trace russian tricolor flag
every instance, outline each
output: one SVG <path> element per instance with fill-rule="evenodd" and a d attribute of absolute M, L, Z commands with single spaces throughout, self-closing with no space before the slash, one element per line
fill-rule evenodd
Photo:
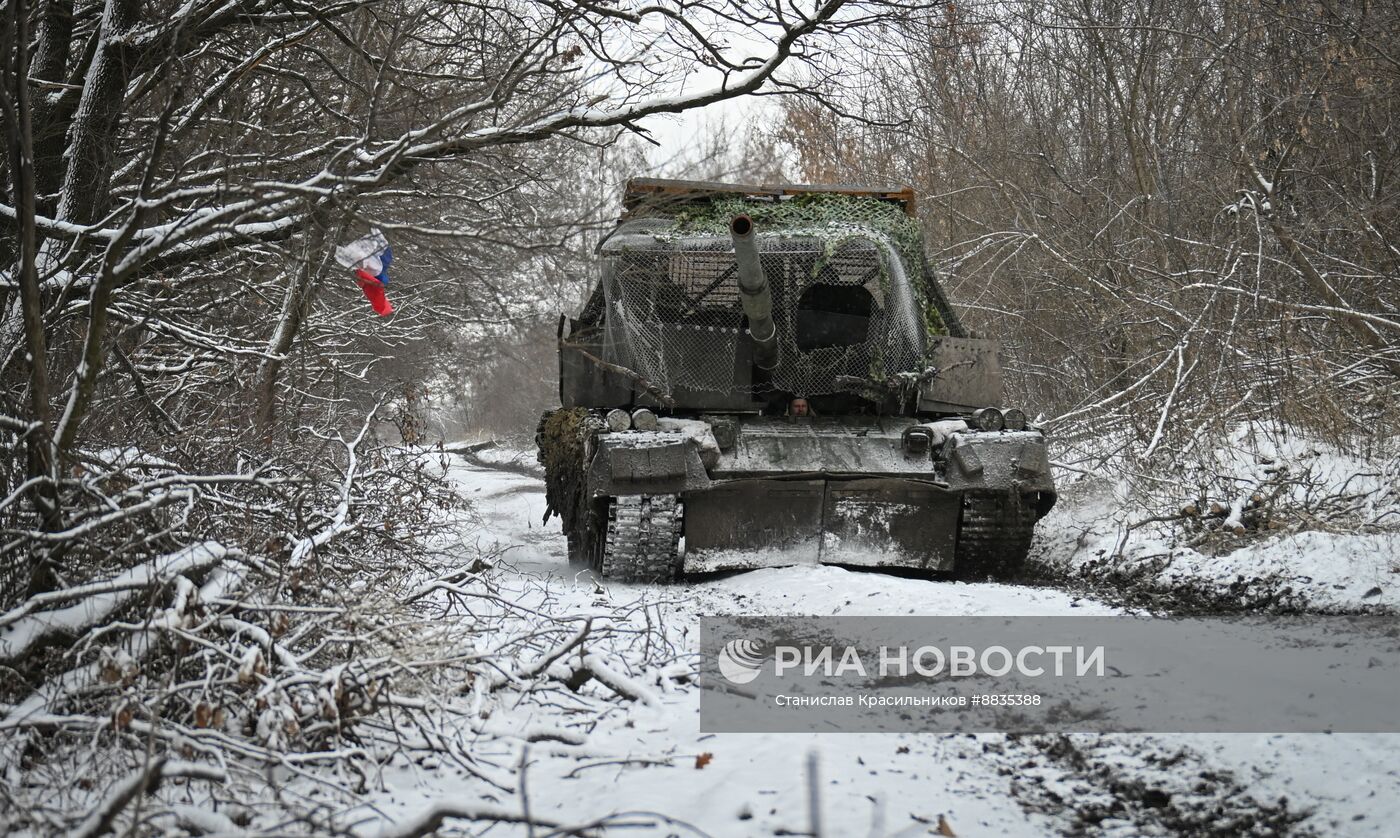
<path fill-rule="evenodd" d="M 336 249 L 336 259 L 343 266 L 353 271 L 358 285 L 376 313 L 383 317 L 392 314 L 394 309 L 386 297 L 385 289 L 389 281 L 388 269 L 392 261 L 392 252 L 386 237 L 376 227 L 370 233 Z"/>

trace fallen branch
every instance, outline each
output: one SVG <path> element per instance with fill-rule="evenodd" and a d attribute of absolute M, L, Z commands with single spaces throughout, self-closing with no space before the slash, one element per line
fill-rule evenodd
<path fill-rule="evenodd" d="M 182 574 L 201 574 L 216 566 L 231 553 L 229 549 L 215 542 L 204 542 L 158 558 L 106 580 L 33 597 L 0 617 L 0 662 L 13 664 L 62 635 L 76 636 L 101 623 L 136 599 L 139 593 Z M 82 600 L 68 607 L 35 613 L 41 606 L 75 599 Z"/>
<path fill-rule="evenodd" d="M 91 838 L 113 832 L 113 822 L 137 796 L 153 794 L 166 778 L 190 778 L 222 783 L 227 779 L 224 771 L 214 766 L 185 762 L 171 761 L 162 756 L 155 759 L 146 770 L 136 772 L 120 782 L 72 834 L 76 838 Z"/>
<path fill-rule="evenodd" d="M 13 707 L 0 722 L 0 731 L 21 730 L 34 727 L 60 710 L 75 695 L 100 682 L 103 668 L 100 660 L 74 669 L 44 684 L 26 699 Z M 144 630 L 132 634 L 122 645 L 122 650 L 134 660 L 143 659 L 157 644 L 157 634 L 162 630 L 184 627 L 193 619 L 184 611 L 191 597 L 181 595 L 178 602 L 179 606 L 167 609 L 143 624 Z M 207 602 L 227 594 L 242 583 L 242 573 L 216 567 L 195 598 L 199 602 Z M 27 735 L 0 737 L 0 776 L 18 762 L 28 743 Z M 226 555 L 241 555 L 231 549 Z"/>
<path fill-rule="evenodd" d="M 501 672 L 492 680 L 491 689 L 497 689 L 508 684 L 522 682 L 534 677 L 547 669 L 556 661 L 583 642 L 587 638 L 592 627 L 592 617 L 585 620 L 581 628 L 568 640 L 532 661 L 524 664 L 508 674 Z"/>
<path fill-rule="evenodd" d="M 491 807 L 447 801 L 437 801 L 413 818 L 393 828 L 384 828 L 379 834 L 381 838 L 413 838 L 435 832 L 449 820 L 485 821 L 501 823 L 525 824 L 550 828 L 556 828 L 561 825 L 556 822 L 530 818 L 521 813 Z"/>
<path fill-rule="evenodd" d="M 471 454 L 497 447 L 498 443 L 496 440 L 489 440 L 475 443 L 457 442 L 444 442 L 439 445 L 440 450 L 446 453 L 457 454 L 462 455 Z"/>
<path fill-rule="evenodd" d="M 660 706 L 660 699 L 653 691 L 608 666 L 595 654 L 583 655 L 582 663 L 584 668 L 598 680 L 619 695 L 628 699 L 640 701 L 650 706 Z"/>

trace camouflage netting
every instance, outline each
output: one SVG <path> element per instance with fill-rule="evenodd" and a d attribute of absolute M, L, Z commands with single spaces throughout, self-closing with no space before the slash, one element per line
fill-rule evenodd
<path fill-rule="evenodd" d="M 601 423 L 584 408 L 571 408 L 547 412 L 542 418 L 536 434 L 539 462 L 546 468 L 546 499 L 549 508 L 563 520 L 566 532 L 573 527 L 584 491 L 584 476 L 581 466 L 586 461 L 585 450 L 589 437 L 595 433 Z"/>
<path fill-rule="evenodd" d="M 782 360 L 767 386 L 807 397 L 845 390 L 837 379 L 843 376 L 882 381 L 900 373 L 920 373 L 926 366 L 926 335 L 947 333 L 937 292 L 926 272 L 918 224 L 893 203 L 843 195 L 807 195 L 779 202 L 726 197 L 688 205 L 673 214 L 643 214 L 624 223 L 603 245 L 603 285 L 608 314 L 607 353 L 610 361 L 632 369 L 671 394 L 678 388 L 714 392 L 752 391 L 766 385 L 750 379 L 751 366 L 741 358 L 747 343 L 729 226 L 733 216 L 744 213 L 753 219 L 764 269 L 771 289 Z"/>

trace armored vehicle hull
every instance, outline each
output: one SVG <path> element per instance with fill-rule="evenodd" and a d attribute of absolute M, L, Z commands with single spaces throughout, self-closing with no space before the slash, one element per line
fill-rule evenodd
<path fill-rule="evenodd" d="M 970 577 L 1013 575 L 1026 557 L 1035 523 L 1056 500 L 1044 436 L 1016 410 L 999 410 L 1001 375 L 996 342 L 968 337 L 922 261 L 907 191 L 835 187 L 765 187 L 634 180 L 627 195 L 628 213 L 602 247 L 604 277 L 580 317 L 560 319 L 561 409 L 545 413 L 536 435 L 547 478 L 548 513 L 561 517 L 574 561 L 591 565 L 604 576 L 630 580 L 670 579 L 684 573 L 812 563 L 949 572 Z M 724 220 L 726 229 L 704 223 L 705 211 Z"/>

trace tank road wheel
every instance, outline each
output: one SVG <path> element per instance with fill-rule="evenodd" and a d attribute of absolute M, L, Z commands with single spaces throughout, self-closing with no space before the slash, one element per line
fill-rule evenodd
<path fill-rule="evenodd" d="M 1033 498 L 1009 493 L 969 494 L 963 496 L 961 517 L 956 546 L 954 573 L 960 579 L 1006 579 L 1016 576 L 1023 566 L 1030 549 L 1034 525 L 1039 516 Z"/>
<path fill-rule="evenodd" d="M 669 581 L 677 577 L 680 569 L 679 543 L 681 538 L 683 505 L 677 495 L 652 495 L 624 496 L 609 499 L 596 550 L 595 568 L 605 578 L 629 582 Z"/>

